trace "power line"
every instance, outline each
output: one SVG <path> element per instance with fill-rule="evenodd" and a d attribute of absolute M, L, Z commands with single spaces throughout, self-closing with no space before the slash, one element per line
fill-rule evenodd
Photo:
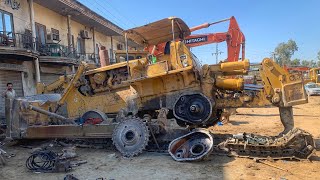
<path fill-rule="evenodd" d="M 127 27 L 126 28 L 130 27 L 129 26 L 121 20 L 114 15 L 106 8 L 100 4 L 95 0 L 93 1 L 99 6 L 95 7 L 105 15 L 107 16 L 107 14 L 103 11 L 98 8 L 101 7 L 102 8 L 109 13 L 112 17 L 114 17 L 115 22 L 119 23 L 117 24 L 121 24 Z"/>
<path fill-rule="evenodd" d="M 222 54 L 223 52 L 218 49 L 218 43 L 216 43 L 216 52 L 211 54 L 216 56 L 216 64 L 218 64 L 218 56 Z"/>
<path fill-rule="evenodd" d="M 113 9 L 121 16 L 125 19 L 126 19 L 126 21 L 130 22 L 132 25 L 137 26 L 135 23 L 125 16 L 123 15 L 122 14 L 118 9 L 111 5 L 112 4 L 107 1 L 109 0 L 106 0 L 106 3 Z"/>

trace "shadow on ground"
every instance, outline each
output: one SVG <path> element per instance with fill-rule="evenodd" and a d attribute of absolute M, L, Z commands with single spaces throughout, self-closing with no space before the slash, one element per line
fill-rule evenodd
<path fill-rule="evenodd" d="M 244 124 L 249 124 L 249 122 L 245 121 L 230 121 L 229 123 L 233 125 L 238 126 Z"/>

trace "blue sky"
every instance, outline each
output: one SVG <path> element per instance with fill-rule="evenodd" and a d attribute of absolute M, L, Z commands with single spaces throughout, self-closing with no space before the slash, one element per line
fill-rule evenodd
<path fill-rule="evenodd" d="M 246 57 L 252 62 L 260 62 L 265 57 L 269 57 L 271 53 L 279 43 L 288 41 L 290 39 L 295 40 L 299 48 L 298 52 L 296 52 L 293 58 L 297 58 L 310 60 L 312 59 L 316 60 L 318 51 L 320 51 L 320 0 L 263 0 L 229 0 L 225 1 L 211 0 L 192 0 L 176 1 L 172 0 L 152 1 L 140 0 L 136 1 L 132 0 L 123 1 L 119 0 L 78 0 L 82 3 L 124 29 L 140 26 L 157 20 L 171 16 L 181 17 L 189 27 L 195 26 L 207 22 L 213 22 L 233 16 L 235 16 L 239 25 L 246 37 Z M 215 62 L 215 57 L 211 55 L 217 46 L 214 44 L 193 48 L 192 50 L 202 62 L 211 64 Z M 227 31 L 228 23 L 224 23 L 195 32 L 198 33 L 206 33 L 223 32 Z M 226 46 L 224 42 L 219 44 L 219 48 L 223 53 L 218 59 L 226 59 Z"/>

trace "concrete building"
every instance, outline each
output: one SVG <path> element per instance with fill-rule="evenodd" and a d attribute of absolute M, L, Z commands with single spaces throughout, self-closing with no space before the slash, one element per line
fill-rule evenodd
<path fill-rule="evenodd" d="M 12 82 L 18 96 L 32 95 L 36 93 L 36 82 L 50 83 L 61 75 L 71 73 L 75 70 L 80 61 L 85 61 L 99 65 L 99 56 L 98 50 L 99 46 L 105 46 L 108 51 L 110 60 L 113 61 L 114 57 L 113 51 L 124 47 L 124 39 L 122 35 L 122 29 L 75 0 L 0 0 L 0 93 L 5 90 L 7 82 Z M 4 99 L 0 97 L 0 118 L 4 118 Z"/>

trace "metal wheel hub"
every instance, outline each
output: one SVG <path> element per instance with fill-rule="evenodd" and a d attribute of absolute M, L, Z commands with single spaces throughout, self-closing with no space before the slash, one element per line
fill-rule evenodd
<path fill-rule="evenodd" d="M 204 123 L 211 117 L 212 111 L 212 105 L 210 101 L 204 96 L 201 94 L 192 94 L 188 95 L 184 95 L 179 98 L 176 102 L 174 106 L 174 114 L 177 119 L 193 124 L 200 124 Z"/>
<path fill-rule="evenodd" d="M 124 156 L 129 157 L 135 156 L 141 153 L 145 148 L 148 144 L 149 138 L 149 130 L 145 122 L 142 121 L 142 119 L 134 117 L 130 117 L 126 118 L 121 122 L 117 125 L 113 133 L 112 139 L 114 144 L 119 152 Z"/>

